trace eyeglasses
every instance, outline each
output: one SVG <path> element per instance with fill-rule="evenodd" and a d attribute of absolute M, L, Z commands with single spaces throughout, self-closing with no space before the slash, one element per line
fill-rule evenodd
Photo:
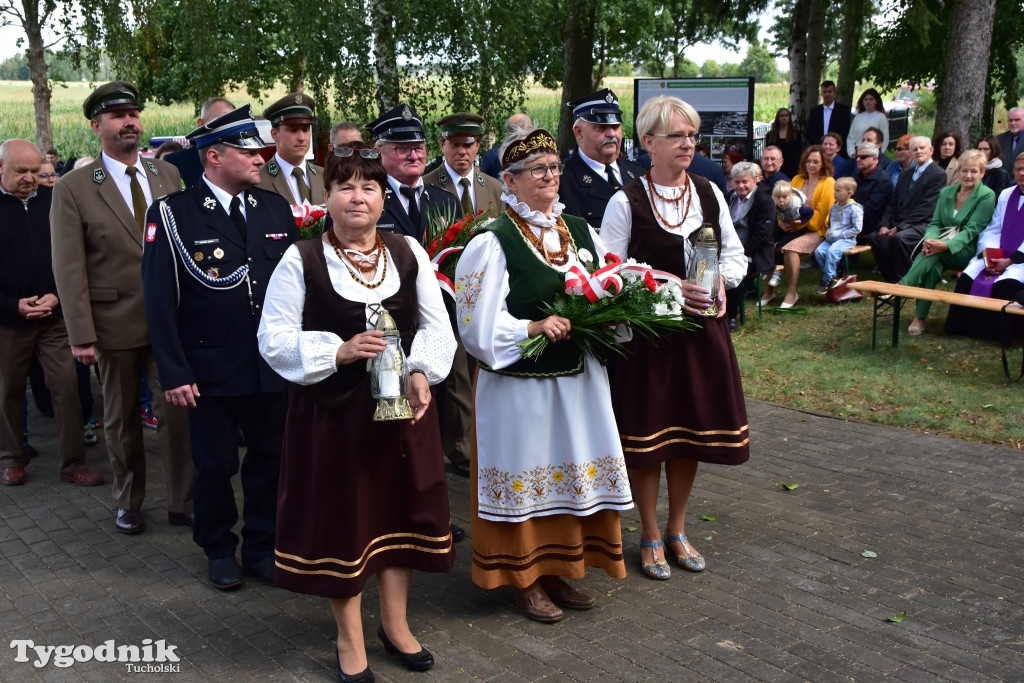
<path fill-rule="evenodd" d="M 876 158 L 876 156 L 874 155 L 863 154 L 861 155 L 856 155 L 855 159 L 862 160 Z"/>
<path fill-rule="evenodd" d="M 425 156 L 426 152 L 426 144 L 421 144 L 419 145 L 400 146 L 396 145 L 382 145 L 385 147 L 392 149 L 398 155 L 406 157 L 419 156 Z"/>
<path fill-rule="evenodd" d="M 351 147 L 343 146 L 341 147 L 335 147 L 333 151 L 334 156 L 342 158 L 348 158 L 352 157 L 356 150 Z M 358 151 L 360 157 L 367 159 L 380 159 L 380 154 L 376 149 L 364 148 L 360 148 Z"/>
<path fill-rule="evenodd" d="M 539 165 L 528 168 L 516 170 L 512 172 L 515 175 L 525 172 L 529 172 L 534 179 L 543 179 L 549 172 L 556 177 L 561 175 L 564 168 L 564 163 L 557 163 L 549 165 Z"/>
<path fill-rule="evenodd" d="M 47 179 L 45 180 L 54 179 L 58 179 L 59 175 L 56 173 L 48 174 L 50 173 L 41 173 L 37 175 L 41 179 Z"/>
<path fill-rule="evenodd" d="M 909 151 L 909 147 L 900 147 L 898 145 L 895 149 L 897 150 L 895 151 Z"/>
<path fill-rule="evenodd" d="M 672 144 L 676 146 L 681 146 L 685 140 L 689 140 L 695 145 L 699 144 L 702 139 L 702 134 L 698 133 L 689 134 L 681 133 L 670 133 L 666 134 L 656 133 L 649 133 L 650 135 L 658 137 L 664 137 Z"/>

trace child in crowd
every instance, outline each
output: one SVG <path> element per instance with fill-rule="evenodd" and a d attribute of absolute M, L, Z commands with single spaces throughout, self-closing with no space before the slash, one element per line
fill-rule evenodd
<path fill-rule="evenodd" d="M 779 224 L 790 223 L 805 223 L 813 217 L 814 209 L 804 205 L 806 198 L 802 192 L 792 187 L 790 183 L 784 180 L 779 180 L 773 187 L 772 196 L 777 208 L 776 218 Z M 781 271 L 777 270 L 769 277 L 768 285 L 773 288 L 779 285 L 781 278 Z"/>
<path fill-rule="evenodd" d="M 851 177 L 843 177 L 835 180 L 834 192 L 835 202 L 830 212 L 829 223 L 824 242 L 815 249 L 815 257 L 823 272 L 822 282 L 817 291 L 818 294 L 824 294 L 839 281 L 835 277 L 838 263 L 842 259 L 844 251 L 856 245 L 856 236 L 861 232 L 863 224 L 863 207 L 852 198 L 858 183 Z"/>

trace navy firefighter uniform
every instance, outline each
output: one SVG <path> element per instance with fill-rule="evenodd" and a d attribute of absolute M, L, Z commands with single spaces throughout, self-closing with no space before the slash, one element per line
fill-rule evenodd
<path fill-rule="evenodd" d="M 287 401 L 285 381 L 267 365 L 257 349 L 257 333 L 267 284 L 280 258 L 298 236 L 289 203 L 278 194 L 251 185 L 234 195 L 216 184 L 209 166 L 200 183 L 154 202 L 147 214 L 143 263 L 145 309 L 164 391 L 194 384 L 199 392 L 189 416 L 190 434 L 196 468 L 194 539 L 210 560 L 211 581 L 218 588 L 234 588 L 242 582 L 233 558 L 239 538 L 232 531 L 238 516 L 230 477 L 240 471 L 244 497 L 241 558 L 245 571 L 265 579 L 272 576 L 278 477 Z M 248 106 L 220 117 L 190 134 L 203 156 L 215 142 L 244 153 L 264 146 Z M 238 426 L 246 437 L 247 451 L 239 468 Z"/>

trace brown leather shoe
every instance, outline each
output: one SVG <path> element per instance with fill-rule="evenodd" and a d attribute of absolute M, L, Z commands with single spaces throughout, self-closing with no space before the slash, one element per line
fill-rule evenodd
<path fill-rule="evenodd" d="M 535 584 L 531 587 L 526 589 L 517 589 L 515 597 L 516 605 L 520 612 L 533 620 L 544 623 L 552 623 L 560 621 L 563 615 L 562 611 L 554 604 L 553 604 L 539 584 Z"/>
<path fill-rule="evenodd" d="M 87 468 L 84 468 L 70 475 L 61 474 L 60 477 L 62 481 L 87 487 L 96 486 L 103 484 L 104 480 L 102 475 L 92 471 Z"/>
<path fill-rule="evenodd" d="M 14 486 L 23 485 L 27 479 L 26 469 L 23 467 L 7 467 L 3 469 L 2 476 L 0 479 L 3 485 L 10 486 Z"/>
<path fill-rule="evenodd" d="M 541 586 L 552 602 L 560 607 L 581 610 L 588 610 L 596 605 L 596 598 L 580 591 L 566 583 L 560 576 L 545 576 L 540 579 Z"/>

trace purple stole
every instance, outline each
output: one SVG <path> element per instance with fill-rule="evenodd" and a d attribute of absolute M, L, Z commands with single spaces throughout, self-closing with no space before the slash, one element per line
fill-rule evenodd
<path fill-rule="evenodd" d="M 1003 218 L 999 246 L 1007 257 L 1018 250 L 1024 243 L 1024 212 L 1020 207 L 1021 191 L 1019 187 L 1009 196 Z M 1000 275 L 992 275 L 987 270 L 983 270 L 974 281 L 970 291 L 971 295 L 987 297 L 991 297 L 994 284 Z"/>

